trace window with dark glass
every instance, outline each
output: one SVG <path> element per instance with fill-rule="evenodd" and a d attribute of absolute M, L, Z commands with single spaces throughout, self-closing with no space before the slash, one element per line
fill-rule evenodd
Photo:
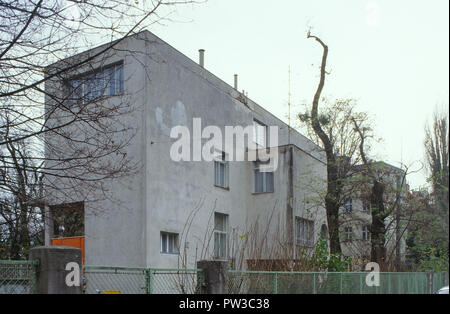
<path fill-rule="evenodd" d="M 106 96 L 114 96 L 123 94 L 124 90 L 124 85 L 123 64 L 117 64 L 92 73 L 75 78 L 68 81 L 68 101 L 69 105 L 80 104 L 84 104 L 98 100 Z"/>
<path fill-rule="evenodd" d="M 263 193 L 274 192 L 274 173 L 265 171 L 265 172 L 261 171 L 261 166 L 265 164 L 266 163 L 259 162 L 255 162 L 254 165 L 254 192 L 257 193 Z"/>
<path fill-rule="evenodd" d="M 172 254 L 176 254 L 179 252 L 178 245 L 178 234 L 175 233 L 161 232 L 161 253 Z"/>

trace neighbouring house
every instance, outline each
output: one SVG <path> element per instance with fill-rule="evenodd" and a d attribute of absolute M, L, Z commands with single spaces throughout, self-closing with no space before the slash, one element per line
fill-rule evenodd
<path fill-rule="evenodd" d="M 147 30 L 126 38 L 105 53 L 101 53 L 110 43 L 58 62 L 48 68 L 47 73 L 87 57 L 92 57 L 92 61 L 50 80 L 46 87 L 47 92 L 68 94 L 66 104 L 69 111 L 93 101 L 94 109 L 124 101 L 132 109 L 126 114 L 115 118 L 117 125 L 131 127 L 123 135 L 131 135 L 125 153 L 136 160 L 138 169 L 134 174 L 104 182 L 101 192 L 86 182 L 70 188 L 70 178 L 46 178 L 46 199 L 51 210 L 72 207 L 83 213 L 84 223 L 77 231 L 82 230 L 86 264 L 161 268 L 184 267 L 195 267 L 197 260 L 212 259 L 232 261 L 234 267 L 247 267 L 246 260 L 265 259 L 296 259 L 298 252 L 312 251 L 321 234 L 328 233 L 325 210 L 318 201 L 326 180 L 326 157 L 316 145 L 237 90 L 237 81 L 232 87 L 204 68 L 204 50 L 197 64 Z M 190 130 L 195 129 L 195 118 L 201 118 L 201 128 L 217 126 L 224 135 L 226 126 L 250 126 L 253 131 L 251 141 L 255 142 L 260 151 L 270 147 L 270 127 L 277 127 L 278 142 L 275 148 L 279 155 L 275 171 L 265 172 L 261 170 L 262 162 L 228 160 L 226 149 L 217 153 L 222 157 L 212 161 L 173 161 L 169 152 L 178 138 L 171 137 L 171 132 L 175 126 L 185 126 Z M 49 134 L 45 143 L 61 147 L 61 154 L 77 150 L 60 138 Z M 47 237 L 72 237 L 60 221 L 58 228 L 48 227 Z M 54 107 L 52 98 L 46 97 L 46 111 L 50 112 Z M 48 164 L 52 165 L 53 150 L 46 149 Z M 52 119 L 65 120 L 56 113 L 48 120 L 48 126 L 52 126 Z M 76 130 L 73 135 L 84 139 L 83 130 Z M 192 141 L 200 135 L 191 133 Z M 112 163 L 121 161 L 110 156 Z"/>
<path fill-rule="evenodd" d="M 355 181 L 349 184 L 352 190 L 348 194 L 340 211 L 340 234 L 341 248 L 344 255 L 352 257 L 363 268 L 371 259 L 371 235 L 372 213 L 370 198 L 371 187 L 372 185 L 362 165 L 355 168 Z M 397 263 L 404 264 L 406 255 L 406 225 L 407 223 L 404 211 L 404 204 L 403 200 L 406 196 L 408 191 L 408 187 L 407 183 L 404 179 L 405 174 L 404 170 L 384 162 L 375 162 L 371 166 L 376 176 L 385 187 L 385 205 L 389 211 L 389 214 L 385 220 L 386 236 L 386 241 L 385 245 L 387 262 L 392 264 Z"/>

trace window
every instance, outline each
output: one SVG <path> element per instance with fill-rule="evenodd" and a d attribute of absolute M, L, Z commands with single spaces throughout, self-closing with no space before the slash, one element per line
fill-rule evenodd
<path fill-rule="evenodd" d="M 370 239 L 370 235 L 369 226 L 366 225 L 362 227 L 362 240 L 365 241 L 369 241 Z"/>
<path fill-rule="evenodd" d="M 220 159 L 214 161 L 214 165 L 215 177 L 214 182 L 215 186 L 221 187 L 224 188 L 228 188 L 228 163 L 225 159 L 225 153 L 222 153 Z"/>
<path fill-rule="evenodd" d="M 296 241 L 297 245 L 309 246 L 313 246 L 314 244 L 314 221 L 305 219 L 304 218 L 296 217 L 295 229 L 296 235 Z"/>
<path fill-rule="evenodd" d="M 253 142 L 256 143 L 257 147 L 266 147 L 266 133 L 267 129 L 266 125 L 263 124 L 255 120 L 253 122 Z"/>
<path fill-rule="evenodd" d="M 344 230 L 344 242 L 345 240 L 347 242 L 352 241 L 353 235 L 353 228 L 351 227 L 345 227 Z"/>
<path fill-rule="evenodd" d="M 103 70 L 76 78 L 68 82 L 69 96 L 68 94 L 69 105 L 80 104 L 85 104 L 99 99 L 105 96 L 114 96 L 123 94 L 124 90 L 123 63 L 118 65 L 110 66 Z"/>
<path fill-rule="evenodd" d="M 352 212 L 352 199 L 350 198 L 346 199 L 345 202 L 344 209 L 346 213 L 348 213 Z"/>
<path fill-rule="evenodd" d="M 363 200 L 362 210 L 360 211 L 365 212 L 370 212 L 371 207 L 370 202 L 369 202 L 365 200 Z"/>
<path fill-rule="evenodd" d="M 321 226 L 320 237 L 322 240 L 327 240 L 329 235 L 328 234 L 328 230 L 327 225 L 324 224 Z"/>
<path fill-rule="evenodd" d="M 228 215 L 223 214 L 219 213 L 215 213 L 214 218 L 214 257 L 218 259 L 227 259 L 227 241 Z"/>
<path fill-rule="evenodd" d="M 272 172 L 261 172 L 260 169 L 261 164 L 264 164 L 261 162 L 255 162 L 254 165 L 255 165 L 254 170 L 254 192 L 257 193 L 263 193 L 274 192 L 274 173 Z M 267 163 L 271 161 L 266 162 Z"/>
<path fill-rule="evenodd" d="M 174 233 L 161 232 L 161 253 L 170 254 L 178 254 L 179 251 L 178 246 L 179 246 L 178 241 L 178 234 Z"/>

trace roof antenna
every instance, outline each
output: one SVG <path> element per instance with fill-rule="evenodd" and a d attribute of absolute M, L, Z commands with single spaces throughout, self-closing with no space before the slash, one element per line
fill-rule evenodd
<path fill-rule="evenodd" d="M 288 145 L 292 144 L 291 143 L 290 139 L 291 129 L 291 69 L 289 64 L 288 75 Z"/>

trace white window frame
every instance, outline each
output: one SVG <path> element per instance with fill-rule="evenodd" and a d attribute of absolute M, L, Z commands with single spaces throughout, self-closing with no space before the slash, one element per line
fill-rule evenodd
<path fill-rule="evenodd" d="M 255 119 L 253 121 L 253 142 L 256 144 L 257 148 L 266 148 L 267 146 L 267 125 L 266 125 L 259 121 Z"/>
<path fill-rule="evenodd" d="M 306 246 L 312 247 L 314 244 L 314 222 L 313 220 L 309 220 L 301 217 L 296 217 L 295 220 L 295 235 L 296 243 L 297 245 Z"/>
<path fill-rule="evenodd" d="M 225 154 L 224 152 L 221 152 L 221 158 L 219 159 L 216 158 L 214 161 L 214 184 L 217 188 L 218 187 L 226 189 L 229 189 L 229 163 L 226 159 Z M 220 184 L 221 182 L 219 166 L 223 166 L 224 170 L 223 175 L 224 176 L 223 181 L 223 185 Z M 219 179 L 218 177 L 219 174 Z"/>
<path fill-rule="evenodd" d="M 82 75 L 68 81 L 68 102 L 69 106 L 79 103 L 80 104 L 86 104 L 100 99 L 106 96 L 116 96 L 124 94 L 124 80 L 123 63 L 118 63 L 90 73 Z M 76 98 L 72 97 L 76 94 Z"/>
<path fill-rule="evenodd" d="M 353 239 L 353 227 L 349 226 L 345 227 L 344 226 L 344 230 L 345 242 L 351 242 Z"/>
<path fill-rule="evenodd" d="M 213 238 L 214 242 L 213 255 L 214 259 L 221 260 L 226 260 L 228 255 L 228 249 L 227 245 L 228 239 L 228 225 L 229 215 L 217 212 L 215 212 L 214 215 L 214 231 Z M 217 223 L 216 218 L 220 217 L 225 220 L 222 221 L 223 227 L 222 229 L 217 229 Z M 216 236 L 218 236 L 219 245 L 217 248 L 216 245 Z M 223 247 L 222 245 L 222 238 L 224 238 L 225 243 Z M 224 252 L 220 252 L 222 247 L 224 248 Z"/>
<path fill-rule="evenodd" d="M 344 211 L 345 213 L 349 213 L 353 212 L 353 200 L 352 198 L 348 198 L 345 200 L 344 207 Z"/>
<path fill-rule="evenodd" d="M 162 231 L 161 233 L 160 231 L 160 252 L 161 254 L 165 254 L 178 255 L 179 253 L 179 234 L 175 233 L 166 232 Z M 172 240 L 172 251 L 170 251 L 170 243 Z M 164 250 L 163 245 L 164 241 L 165 243 L 166 250 Z"/>
<path fill-rule="evenodd" d="M 258 161 L 256 161 L 255 163 L 254 161 L 253 178 L 253 183 L 254 187 L 253 190 L 255 194 L 264 193 L 273 193 L 275 189 L 275 181 L 274 172 L 261 172 L 260 169 L 262 162 Z M 257 191 L 257 173 L 261 176 L 262 184 L 262 191 Z M 267 184 L 267 180 L 271 178 L 272 182 L 272 188 L 270 191 Z M 269 161 L 266 163 L 270 163 L 270 159 Z"/>
<path fill-rule="evenodd" d="M 364 225 L 363 227 L 362 225 L 362 240 L 365 241 L 370 241 L 370 234 L 369 227 L 368 225 Z"/>
<path fill-rule="evenodd" d="M 370 202 L 363 200 L 362 201 L 362 205 L 361 212 L 370 212 L 371 208 L 371 206 Z"/>

